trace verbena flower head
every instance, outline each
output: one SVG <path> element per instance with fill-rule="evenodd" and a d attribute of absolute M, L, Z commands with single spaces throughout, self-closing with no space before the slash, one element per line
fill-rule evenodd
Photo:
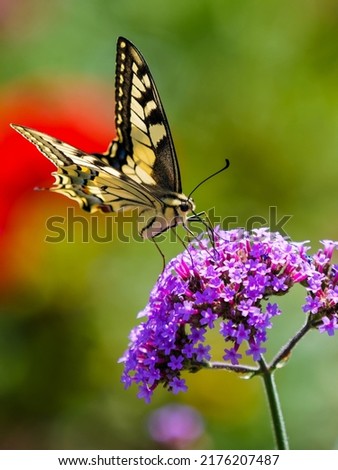
<path fill-rule="evenodd" d="M 139 385 L 139 396 L 149 402 L 154 389 L 161 383 L 175 394 L 188 388 L 181 376 L 183 370 L 195 371 L 207 366 L 211 358 L 211 346 L 206 343 L 206 331 L 216 327 L 225 340 L 224 360 L 236 366 L 242 358 L 243 352 L 257 362 L 266 350 L 267 330 L 272 327 L 272 318 L 282 313 L 278 304 L 272 301 L 273 296 L 285 295 L 295 284 L 300 283 L 308 290 L 304 310 L 315 317 L 319 331 L 332 335 L 337 328 L 338 278 L 338 265 L 330 265 L 333 250 L 337 247 L 337 243 L 325 241 L 323 250 L 319 250 L 312 258 L 306 254 L 308 247 L 303 243 L 291 243 L 277 233 L 272 233 L 265 229 L 254 230 L 250 233 L 240 229 L 229 231 L 215 229 L 213 242 L 207 233 L 190 244 L 186 250 L 168 263 L 151 293 L 148 305 L 138 316 L 147 318 L 131 332 L 129 348 L 121 360 L 126 363 L 122 380 L 128 388 L 133 382 Z"/>

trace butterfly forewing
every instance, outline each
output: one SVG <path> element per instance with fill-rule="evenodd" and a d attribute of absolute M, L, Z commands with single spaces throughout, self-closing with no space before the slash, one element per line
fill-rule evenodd
<path fill-rule="evenodd" d="M 179 169 L 170 130 L 160 98 L 150 71 L 140 52 L 127 39 L 119 37 L 117 44 L 116 74 L 115 91 L 115 117 L 117 132 L 117 140 L 110 145 L 109 153 L 122 172 L 139 182 L 150 185 L 156 185 L 167 190 L 182 193 Z"/>

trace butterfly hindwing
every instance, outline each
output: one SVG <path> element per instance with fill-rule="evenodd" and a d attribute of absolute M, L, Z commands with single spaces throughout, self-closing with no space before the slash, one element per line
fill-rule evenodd
<path fill-rule="evenodd" d="M 44 133 L 18 125 L 11 126 L 32 143 L 50 160 L 57 166 L 57 172 L 52 173 L 56 181 L 51 190 L 63 194 L 72 199 L 76 200 L 85 211 L 94 212 L 99 209 L 105 212 L 117 212 L 121 210 L 140 208 L 141 210 L 153 210 L 161 204 L 148 190 L 143 188 L 123 174 L 105 164 L 97 157 L 86 153 L 74 147 Z"/>
<path fill-rule="evenodd" d="M 182 189 L 179 169 L 175 151 L 167 119 L 151 73 L 143 57 L 134 45 L 124 38 L 120 37 L 117 43 L 116 74 L 115 89 L 115 118 L 117 133 L 117 140 L 113 141 L 108 152 L 113 162 L 113 166 L 118 168 L 136 181 L 149 185 L 158 186 L 164 189 L 181 193 Z"/>

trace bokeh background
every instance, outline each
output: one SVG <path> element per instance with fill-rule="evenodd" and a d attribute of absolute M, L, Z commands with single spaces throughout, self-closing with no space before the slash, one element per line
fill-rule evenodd
<path fill-rule="evenodd" d="M 75 215 L 85 215 L 70 200 L 47 192 L 33 192 L 33 187 L 51 185 L 53 165 L 8 126 L 11 121 L 40 129 L 85 150 L 104 151 L 113 135 L 115 45 L 118 35 L 125 35 L 141 49 L 151 67 L 167 113 L 178 153 L 185 193 L 190 191 L 202 178 L 221 167 L 226 156 L 231 160 L 231 168 L 195 192 L 198 210 L 213 208 L 221 217 L 236 216 L 241 227 L 254 215 L 268 219 L 270 205 L 277 207 L 279 217 L 293 215 L 284 228 L 294 241 L 309 240 L 314 250 L 324 238 L 338 239 L 338 3 L 334 0 L 200 0 L 85 1 L 81 0 L 0 0 L 0 165 L 1 221 L 0 412 L 0 447 L 4 449 L 145 449 L 171 447 L 222 449 L 273 449 L 269 416 L 260 379 L 246 381 L 223 371 L 204 371 L 187 377 L 189 392 L 175 396 L 158 389 L 150 406 L 137 399 L 135 387 L 125 391 L 120 381 L 122 366 L 117 362 L 127 347 L 129 330 L 137 323 L 136 315 L 144 307 L 161 268 L 161 260 L 152 243 L 83 242 L 79 223 L 72 242 L 46 243 L 47 219 L 52 216 L 67 217 L 67 208 L 74 207 Z M 337 340 L 314 332 L 303 340 L 287 365 L 276 376 L 292 449 L 329 449 L 338 447 Z M 276 319 L 269 341 L 268 359 L 305 320 L 300 307 L 304 294 L 300 289 L 280 300 L 285 315 Z M 192 410 L 191 419 L 197 419 L 194 432 L 185 439 L 175 436 L 166 441 L 153 423 L 159 415 L 179 429 L 172 414 L 174 405 L 187 406 L 179 417 Z M 160 244 L 168 260 L 183 248 L 167 241 Z M 216 334 L 212 342 L 222 351 Z"/>

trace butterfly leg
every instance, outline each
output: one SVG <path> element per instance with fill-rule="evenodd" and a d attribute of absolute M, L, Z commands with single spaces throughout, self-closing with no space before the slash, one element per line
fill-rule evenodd
<path fill-rule="evenodd" d="M 184 229 L 188 232 L 188 240 L 189 242 L 193 240 L 193 239 L 197 237 L 196 236 L 189 227 L 185 224 L 183 224 Z M 190 220 L 190 219 L 191 218 L 187 219 Z"/>
<path fill-rule="evenodd" d="M 187 246 L 184 240 L 177 232 L 176 228 L 173 227 L 172 229 L 175 233 L 175 235 L 181 243 L 183 246 L 185 250 L 187 250 Z M 190 234 L 192 234 L 192 233 L 188 228 Z M 185 229 L 187 229 L 187 228 L 188 227 L 184 226 Z"/>
<path fill-rule="evenodd" d="M 164 253 L 163 253 L 155 239 L 156 238 L 151 238 L 151 240 L 154 244 L 156 248 L 160 254 L 162 259 L 162 274 L 164 270 L 166 265 L 166 262 Z"/>
<path fill-rule="evenodd" d="M 194 267 L 194 264 L 193 259 L 190 252 L 189 248 L 186 244 L 182 237 L 180 237 L 175 229 L 176 228 L 172 228 L 172 230 L 175 230 L 175 234 L 179 240 L 182 244 L 185 250 L 189 255 L 191 262 L 192 267 Z M 195 236 L 191 230 L 185 225 L 182 226 L 188 231 L 189 235 L 192 235 L 194 238 Z"/>
<path fill-rule="evenodd" d="M 188 221 L 197 221 L 202 223 L 205 227 L 208 233 L 210 241 L 214 249 L 215 247 L 215 234 L 210 220 L 207 213 L 205 211 L 201 211 L 203 212 L 195 213 L 194 211 L 192 216 L 188 218 Z M 205 217 L 206 221 L 204 219 Z"/>

